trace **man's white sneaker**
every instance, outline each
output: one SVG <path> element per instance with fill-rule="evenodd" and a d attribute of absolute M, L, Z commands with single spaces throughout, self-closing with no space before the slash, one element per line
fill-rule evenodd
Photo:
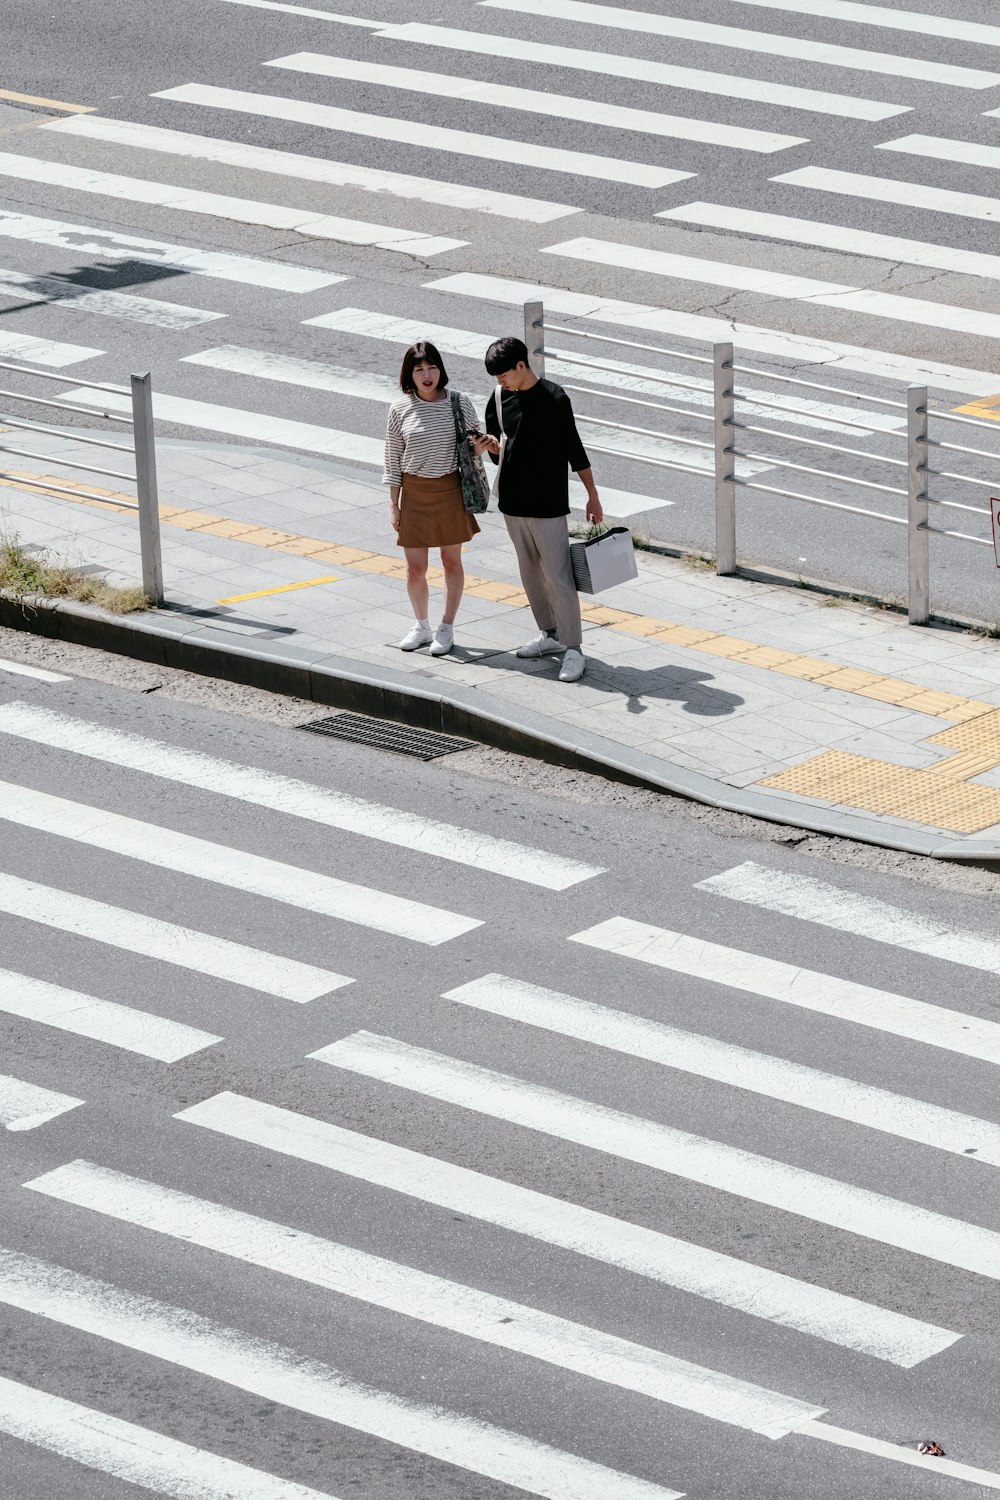
<path fill-rule="evenodd" d="M 435 633 L 429 654 L 436 657 L 443 656 L 451 652 L 454 644 L 454 633 L 453 626 L 441 623 Z"/>
<path fill-rule="evenodd" d="M 538 636 L 516 650 L 517 658 L 538 658 L 549 655 L 562 654 L 565 649 L 559 641 L 543 631 Z"/>
<path fill-rule="evenodd" d="M 433 633 L 428 625 L 416 622 L 402 640 L 398 643 L 401 650 L 406 651 L 414 651 L 430 643 L 434 638 Z"/>
<path fill-rule="evenodd" d="M 580 680 L 584 674 L 586 667 L 586 661 L 582 652 L 571 648 L 566 651 L 563 663 L 559 675 L 559 682 L 572 682 Z"/>

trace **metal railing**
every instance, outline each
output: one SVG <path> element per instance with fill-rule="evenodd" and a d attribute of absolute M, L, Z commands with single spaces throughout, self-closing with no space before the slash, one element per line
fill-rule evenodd
<path fill-rule="evenodd" d="M 128 456 L 134 467 L 126 471 L 13 446 L 0 434 L 0 462 L 8 455 L 26 458 L 85 473 L 110 477 L 136 486 L 137 500 L 124 496 L 116 497 L 112 503 L 138 511 L 143 591 L 152 604 L 161 605 L 164 601 L 152 399 L 151 374 L 131 375 L 131 415 L 102 412 L 104 419 L 131 427 L 131 441 L 124 443 L 0 412 L 0 426 L 14 430 L 53 436 L 87 447 L 96 447 Z M 1 469 L 0 480 L 11 480 L 23 487 L 33 487 L 46 494 L 91 501 L 101 498 L 100 494 Z M 26 391 L 1 389 L 0 397 L 24 405 L 81 414 L 94 418 L 94 408 L 32 394 Z M 67 376 L 0 361 L 0 371 L 67 385 Z M 121 388 L 73 377 L 71 382 L 78 387 L 120 395 Z"/>
<path fill-rule="evenodd" d="M 561 383 L 568 392 L 712 425 L 708 440 L 579 413 L 589 426 L 664 440 L 711 456 L 711 463 L 681 460 L 588 442 L 588 448 L 605 455 L 705 479 L 714 484 L 716 572 L 723 575 L 737 572 L 738 491 L 754 491 L 906 529 L 907 605 L 909 622 L 924 625 L 931 616 L 931 536 L 978 546 L 993 546 L 988 480 L 975 473 L 930 465 L 931 450 L 958 455 L 966 468 L 984 460 L 1000 467 L 1000 453 L 932 436 L 931 423 L 946 422 L 979 429 L 997 438 L 997 424 L 970 415 L 931 410 L 926 386 L 910 385 L 894 400 L 735 362 L 732 343 L 716 343 L 709 354 L 694 354 L 588 329 L 546 322 L 542 302 L 524 303 L 524 338 L 533 370 L 544 376 L 547 358 L 558 363 Z M 641 366 L 641 382 L 684 392 L 711 410 L 703 411 L 563 380 L 563 372 L 622 372 L 625 367 L 594 355 L 549 346 L 550 334 L 584 343 L 633 350 L 701 368 L 702 379 Z M 895 441 L 896 450 L 889 454 L 851 447 L 806 433 L 781 430 L 749 420 L 757 410 L 787 424 L 791 413 L 800 421 L 807 405 L 744 385 L 746 380 L 803 391 L 809 398 L 834 396 L 856 410 L 837 413 L 834 430 L 845 428 Z M 783 487 L 738 471 L 741 460 L 825 482 L 826 494 Z M 951 511 L 975 516 L 985 523 L 985 535 L 949 526 Z M 837 495 L 843 488 L 870 492 L 886 509 L 850 503 Z M 842 470 L 819 467 L 808 459 L 815 452 L 850 461 Z M 954 499 L 948 487 L 956 485 L 979 491 L 986 504 Z M 753 438 L 769 439 L 780 451 L 764 451 L 756 445 Z"/>

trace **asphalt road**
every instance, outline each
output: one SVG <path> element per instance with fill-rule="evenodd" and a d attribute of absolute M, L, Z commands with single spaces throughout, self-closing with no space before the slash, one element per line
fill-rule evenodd
<path fill-rule="evenodd" d="M 751 367 L 819 381 L 868 398 L 903 399 L 907 380 L 928 381 L 935 412 L 993 388 L 996 213 L 996 45 L 956 33 L 956 24 L 983 20 L 965 5 L 934 5 L 926 34 L 901 10 L 902 30 L 811 2 L 799 11 L 714 0 L 689 16 L 657 3 L 652 18 L 691 23 L 682 37 L 628 29 L 613 11 L 608 26 L 556 6 L 510 11 L 451 0 L 344 6 L 266 9 L 184 0 L 161 10 L 87 0 L 54 13 L 36 0 L 11 0 L 0 19 L 11 92 L 91 108 L 68 122 L 91 136 L 49 130 L 47 106 L 0 102 L 0 206 L 20 224 L 0 234 L 0 269 L 43 281 L 11 283 L 0 304 L 0 331 L 74 343 L 97 352 L 66 375 L 116 382 L 132 368 L 152 367 L 157 391 L 204 404 L 203 427 L 162 420 L 164 433 L 218 438 L 216 405 L 256 414 L 262 441 L 273 418 L 291 418 L 369 441 L 378 440 L 407 322 L 453 330 L 466 352 L 448 354 L 456 385 L 486 395 L 478 347 L 519 322 L 524 288 L 546 287 L 550 319 L 690 356 L 736 323 Z M 740 491 L 740 554 L 744 560 L 891 596 L 905 589 L 905 529 L 757 491 Z M 630 512 L 636 529 L 672 545 L 713 550 L 710 454 L 674 443 L 671 456 L 702 464 L 707 477 L 693 478 L 636 458 L 669 452 L 660 439 L 589 429 L 588 440 L 631 456 L 593 455 L 603 484 L 649 501 Z M 397 227 L 462 243 L 427 253 L 354 245 L 165 202 L 147 202 L 134 186 L 109 197 L 93 172 Z M 122 242 L 121 235 L 324 271 L 349 279 L 299 295 L 172 269 Z M 808 422 L 790 431 L 874 455 L 848 459 L 758 435 L 747 450 L 899 488 L 902 441 Z M 988 547 L 934 537 L 932 601 L 939 610 L 996 619 L 996 569 Z M 987 539 L 984 503 L 996 484 L 992 459 L 946 458 L 982 486 L 935 481 L 932 494 L 978 507 L 980 514 L 936 511 L 934 520 Z M 904 498 L 777 468 L 757 463 L 758 481 L 901 517 Z M 583 413 L 698 441 L 709 431 L 698 420 L 610 402 L 608 388 L 575 400 Z M 355 169 L 352 186 L 288 178 L 288 163 L 206 159 L 212 144 L 270 150 Z M 150 316 L 53 299 L 51 282 L 148 298 L 168 311 Z M 704 377 L 684 359 L 551 336 L 552 344 L 653 369 Z M 474 189 L 573 210 L 572 216 L 533 222 L 530 210 L 469 207 Z M 851 193 L 774 180 L 804 168 L 853 175 Z M 337 59 L 338 78 L 266 65 L 302 52 Z M 723 214 L 717 228 L 653 215 L 703 203 Z M 936 426 L 937 436 L 999 452 L 992 433 Z M 582 309 L 606 300 L 625 305 L 621 326 L 594 322 Z M 199 97 L 155 97 L 188 85 L 230 91 L 223 107 Z M 608 262 L 605 249 L 556 250 L 577 240 L 626 249 L 629 265 Z M 630 180 L 641 167 L 690 175 L 655 186 Z M 365 326 L 310 324 L 306 320 L 354 308 Z M 432 38 L 378 33 L 381 22 L 431 26 Z M 658 115 L 656 128 L 620 128 L 622 108 Z M 629 75 L 649 65 L 687 70 L 680 82 Z M 657 333 L 636 326 L 634 305 L 667 317 Z M 947 250 L 973 253 L 948 270 L 926 258 Z M 852 409 L 851 399 L 798 390 L 799 397 Z M 834 249 L 788 237 L 845 234 Z M 250 351 L 242 374 L 217 351 Z M 215 317 L 178 326 L 177 307 Z M 140 134 L 144 125 L 174 133 L 172 145 Z M 770 214 L 767 227 L 747 228 L 746 212 Z M 731 28 L 725 44 L 692 26 Z M 99 134 L 102 121 L 125 128 L 114 140 Z M 586 298 L 559 312 L 558 293 Z M 882 149 L 912 135 L 916 150 Z M 861 234 L 882 234 L 880 254 Z M 564 117 L 583 103 L 590 118 Z M 315 106 L 350 112 L 322 118 Z M 753 149 L 736 132 L 757 131 Z"/>
<path fill-rule="evenodd" d="M 945 1499 L 987 1489 L 897 1457 L 932 1437 L 953 1461 L 1000 1473 L 995 1407 L 1000 1264 L 995 1063 L 904 1037 L 908 1000 L 944 1007 L 948 1035 L 996 1018 L 995 878 L 793 835 L 480 749 L 426 763 L 301 732 L 316 708 L 5 633 L 0 655 L 63 672 L 60 683 L 0 672 L 2 983 L 0 1108 L 16 1116 L 0 1159 L 0 1459 L 10 1500 L 127 1500 L 140 1494 L 429 1500 L 690 1495 L 698 1500 Z M 617 916 L 732 949 L 721 979 L 662 968 L 568 938 Z M 751 954 L 904 997 L 901 1012 L 863 988 L 844 1017 L 767 997 Z M 718 892 L 718 877 L 751 863 L 788 880 L 784 912 Z M 297 963 L 352 980 L 302 1004 L 264 991 L 304 981 Z M 171 1063 L 147 1055 L 166 1022 L 209 1033 Z M 489 975 L 506 976 L 499 1000 L 442 998 Z M 28 980 L 79 992 L 56 1021 Z M 70 1100 L 14 1106 L 11 1078 Z M 842 1448 L 809 1436 L 810 1414 L 855 1436 Z M 156 958 L 143 917 L 173 925 Z M 255 1102 L 257 1125 L 239 1124 L 231 1095 Z M 216 939 L 257 952 L 249 971 Z M 81 993 L 123 1009 L 81 1012 Z M 887 1455 L 862 1451 L 864 1438 L 894 1444 Z M 995 1047 L 988 1027 L 964 1046 Z"/>

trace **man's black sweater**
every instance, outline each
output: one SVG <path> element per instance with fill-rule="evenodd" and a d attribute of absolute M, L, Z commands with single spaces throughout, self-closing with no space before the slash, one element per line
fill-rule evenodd
<path fill-rule="evenodd" d="M 502 393 L 502 420 L 507 437 L 499 483 L 499 511 L 520 517 L 547 518 L 569 514 L 568 469 L 578 472 L 591 466 L 577 431 L 571 401 L 559 385 L 542 378 L 526 391 Z M 501 437 L 494 392 L 486 408 L 486 428 L 491 435 Z"/>

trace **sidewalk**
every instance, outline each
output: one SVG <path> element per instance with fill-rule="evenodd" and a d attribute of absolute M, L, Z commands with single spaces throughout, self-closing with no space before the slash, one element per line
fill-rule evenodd
<path fill-rule="evenodd" d="M 948 858 L 1000 860 L 1000 642 L 953 630 L 912 628 L 895 614 L 786 587 L 717 576 L 672 559 L 640 552 L 637 581 L 583 605 L 588 672 L 581 684 L 558 683 L 558 660 L 521 661 L 514 649 L 535 633 L 500 516 L 489 514 L 467 552 L 468 584 L 451 657 L 404 654 L 395 645 L 410 623 L 402 562 L 387 521 L 385 492 L 372 479 L 317 458 L 249 447 L 161 441 L 158 448 L 166 609 L 121 620 L 122 631 L 159 635 L 171 648 L 210 671 L 206 648 L 260 661 L 256 681 L 301 693 L 304 670 L 371 685 L 399 703 L 402 690 L 439 700 L 470 724 L 479 718 L 526 748 L 548 745 L 682 795 L 788 824 Z M 45 465 L 17 460 L 24 482 L 0 485 L 0 531 L 125 583 L 140 577 L 136 513 L 115 505 L 112 491 L 90 487 L 58 461 L 94 452 L 68 441 L 32 437 Z M 50 498 L 27 475 L 88 489 L 89 502 Z M 432 624 L 439 601 L 439 574 L 432 572 Z"/>

